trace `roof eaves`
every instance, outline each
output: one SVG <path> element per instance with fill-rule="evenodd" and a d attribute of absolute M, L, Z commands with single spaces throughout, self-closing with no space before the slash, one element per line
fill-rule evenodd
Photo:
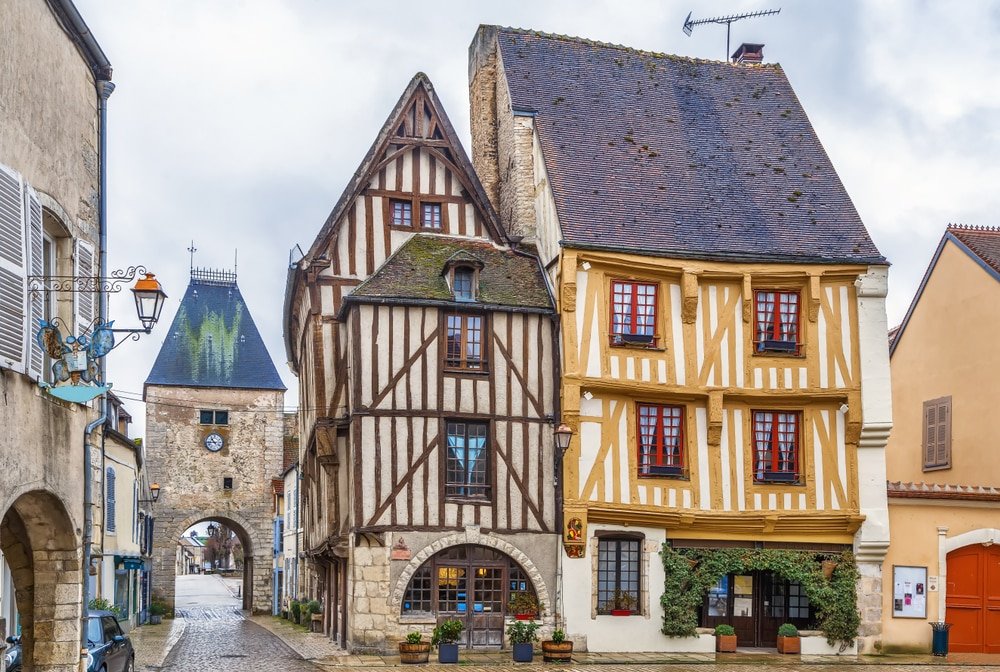
<path fill-rule="evenodd" d="M 614 252 L 626 252 L 646 256 L 728 262 L 759 263 L 828 264 L 863 266 L 875 265 L 888 267 L 890 263 L 882 256 L 877 257 L 845 258 L 800 256 L 769 253 L 765 255 L 754 255 L 742 253 L 734 253 L 718 252 L 714 254 L 694 253 L 684 250 L 662 248 L 658 249 L 635 247 L 627 247 L 574 242 L 563 239 L 559 241 L 560 246 L 565 248 Z"/>

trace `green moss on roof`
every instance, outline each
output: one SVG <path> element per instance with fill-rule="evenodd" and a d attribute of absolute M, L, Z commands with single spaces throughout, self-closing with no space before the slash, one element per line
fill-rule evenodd
<path fill-rule="evenodd" d="M 445 275 L 445 269 L 449 261 L 456 262 L 477 260 L 483 265 L 479 273 L 479 303 L 492 306 L 552 310 L 552 304 L 537 261 L 534 257 L 524 256 L 484 241 L 429 235 L 416 235 L 395 252 L 380 269 L 351 293 L 348 298 L 361 301 L 397 299 L 411 301 L 449 302 L 454 300 Z"/>

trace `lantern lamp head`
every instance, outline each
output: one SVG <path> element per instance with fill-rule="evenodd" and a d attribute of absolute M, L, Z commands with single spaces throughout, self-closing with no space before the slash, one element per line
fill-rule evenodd
<path fill-rule="evenodd" d="M 569 426 L 564 423 L 561 423 L 554 432 L 555 445 L 559 453 L 560 460 L 563 457 L 571 442 L 573 431 Z"/>
<path fill-rule="evenodd" d="M 161 486 L 155 482 L 150 485 L 151 499 L 153 503 L 157 502 L 160 494 Z"/>
<path fill-rule="evenodd" d="M 155 275 L 147 272 L 144 277 L 137 280 L 132 290 L 135 300 L 139 319 L 148 333 L 159 319 L 164 302 L 167 297 Z"/>

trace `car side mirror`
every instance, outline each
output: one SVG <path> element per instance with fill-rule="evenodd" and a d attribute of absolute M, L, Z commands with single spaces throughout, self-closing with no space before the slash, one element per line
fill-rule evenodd
<path fill-rule="evenodd" d="M 125 641 L 125 637 L 124 636 L 119 634 L 120 635 L 115 635 L 112 640 L 115 643 L 121 643 Z"/>

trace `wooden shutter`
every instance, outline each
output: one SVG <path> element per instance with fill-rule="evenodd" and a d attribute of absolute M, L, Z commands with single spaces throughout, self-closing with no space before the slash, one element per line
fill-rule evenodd
<path fill-rule="evenodd" d="M 106 471 L 106 481 L 105 486 L 106 490 L 105 497 L 106 508 L 105 527 L 105 532 L 114 532 L 116 529 L 116 476 L 114 468 L 108 467 Z"/>
<path fill-rule="evenodd" d="M 20 175 L 0 164 L 0 365 L 23 373 L 26 369 L 27 354 L 25 349 L 27 321 L 25 228 L 23 208 L 22 181 Z"/>
<path fill-rule="evenodd" d="M 78 291 L 74 293 L 75 301 L 74 311 L 75 315 L 75 330 L 77 336 L 81 334 L 90 327 L 97 316 L 97 297 L 95 292 L 89 291 Z M 78 239 L 75 244 L 74 261 L 74 274 L 77 282 L 82 282 L 83 278 L 92 279 L 96 277 L 96 262 L 94 246 L 83 240 Z M 90 289 L 95 285 L 92 281 L 86 284 L 86 289 Z"/>
<path fill-rule="evenodd" d="M 24 202 L 25 204 L 28 275 L 38 278 L 44 275 L 42 207 L 36 193 L 31 187 L 26 185 Z M 34 285 L 35 291 L 28 287 L 28 326 L 26 333 L 27 373 L 37 381 L 42 377 L 44 362 L 44 353 L 37 341 L 36 334 L 44 315 L 45 296 L 44 283 L 35 281 Z"/>
<path fill-rule="evenodd" d="M 948 396 L 923 402 L 923 455 L 924 471 L 951 467 L 951 435 L 952 413 L 951 404 L 952 398 Z"/>

